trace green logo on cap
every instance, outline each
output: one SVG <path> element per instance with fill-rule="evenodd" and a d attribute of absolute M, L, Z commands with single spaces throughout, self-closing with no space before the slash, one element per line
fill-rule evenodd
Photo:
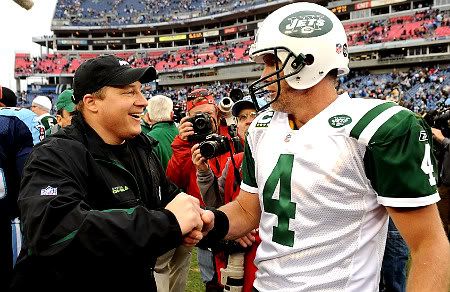
<path fill-rule="evenodd" d="M 326 16 L 318 12 L 308 11 L 300 11 L 292 14 L 287 17 L 280 23 L 279 28 L 280 32 L 288 36 L 300 38 L 306 38 L 317 37 L 325 34 L 331 31 L 333 27 L 332 21 Z"/>
<path fill-rule="evenodd" d="M 332 126 L 334 128 L 340 128 L 351 123 L 352 121 L 351 117 L 347 115 L 337 115 L 332 117 L 328 120 L 328 121 L 331 127 Z"/>

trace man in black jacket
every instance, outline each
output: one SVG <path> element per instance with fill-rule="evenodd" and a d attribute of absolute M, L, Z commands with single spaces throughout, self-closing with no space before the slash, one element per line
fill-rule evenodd
<path fill-rule="evenodd" d="M 25 166 L 19 201 L 24 239 L 23 246 L 15 271 L 15 276 L 12 286 L 13 291 L 43 290 L 48 291 L 156 291 L 152 268 L 157 257 L 181 244 L 183 236 L 194 229 L 202 230 L 202 214 L 209 212 L 200 209 L 198 200 L 182 192 L 166 178 L 158 158 L 151 151 L 156 142 L 141 134 L 140 117 L 147 103 L 141 92 L 141 84 L 156 79 L 155 68 L 132 68 L 126 61 L 107 55 L 88 60 L 79 67 L 74 78 L 74 101 L 79 112 L 73 117 L 71 126 L 63 129 L 36 146 Z"/>

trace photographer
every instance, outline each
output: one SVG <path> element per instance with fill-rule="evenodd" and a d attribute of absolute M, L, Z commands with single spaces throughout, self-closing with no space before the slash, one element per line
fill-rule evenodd
<path fill-rule="evenodd" d="M 179 135 L 176 136 L 172 144 L 173 155 L 168 163 L 167 170 L 167 177 L 179 187 L 189 194 L 199 199 L 202 205 L 204 205 L 197 184 L 196 169 L 191 158 L 191 149 L 193 145 L 202 141 L 209 135 L 213 133 L 225 136 L 228 136 L 228 131 L 226 127 L 219 127 L 219 111 L 215 101 L 214 96 L 205 89 L 196 89 L 188 94 L 187 99 L 186 109 L 188 116 L 181 119 L 179 129 Z M 208 250 L 198 249 L 198 256 L 199 265 L 203 280 L 206 284 L 206 291 L 214 291 L 220 286 L 214 274 L 213 258 L 212 253 Z M 230 154 L 225 153 L 209 160 L 209 166 L 216 177 L 220 176 Z"/>
<path fill-rule="evenodd" d="M 450 154 L 449 150 L 450 140 L 449 138 L 445 137 L 441 130 L 436 128 L 431 128 L 434 140 L 438 142 L 442 148 L 441 149 L 441 153 L 439 161 L 439 173 L 438 190 L 441 197 L 441 201 L 437 203 L 440 215 L 443 222 L 444 228 L 449 237 L 450 196 Z"/>
<path fill-rule="evenodd" d="M 214 176 L 212 171 L 207 164 L 207 160 L 204 156 L 204 149 L 201 144 L 196 144 L 192 149 L 192 159 L 197 169 L 197 181 L 201 194 L 206 205 L 217 208 L 235 199 L 239 193 L 240 189 L 241 175 L 240 170 L 243 157 L 243 152 L 233 155 L 234 160 L 229 160 L 218 180 Z M 220 278 L 229 275 L 236 281 L 240 271 L 242 272 L 241 276 L 243 280 L 243 285 L 227 285 L 232 286 L 244 286 L 242 291 L 247 292 L 252 291 L 253 283 L 257 269 L 253 263 L 260 240 L 258 233 L 254 230 L 253 232 L 235 241 L 241 244 L 242 248 L 233 243 L 234 241 L 225 241 L 213 249 L 215 254 L 215 258 L 216 270 Z M 243 139 L 251 123 L 257 115 L 255 107 L 252 101 L 248 99 L 244 99 L 235 103 L 232 108 L 232 113 L 237 122 L 237 128 L 239 137 Z M 239 268 L 234 265 L 244 255 L 244 267 Z M 227 268 L 228 272 L 223 273 L 222 268 Z M 222 284 L 228 283 L 224 280 Z"/>

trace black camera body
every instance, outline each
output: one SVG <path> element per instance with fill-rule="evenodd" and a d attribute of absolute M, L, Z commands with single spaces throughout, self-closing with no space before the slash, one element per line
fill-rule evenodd
<path fill-rule="evenodd" d="M 424 118 L 425 122 L 431 127 L 441 130 L 442 134 L 446 137 L 450 137 L 450 110 L 448 110 L 444 108 L 445 109 L 442 109 L 432 110 L 426 113 L 423 118 Z"/>
<path fill-rule="evenodd" d="M 179 104 L 174 104 L 173 111 L 174 112 L 173 119 L 174 122 L 179 123 L 182 117 L 186 116 L 186 112 L 183 109 Z"/>
<path fill-rule="evenodd" d="M 216 242 L 212 245 L 210 246 L 211 248 L 213 253 L 219 253 L 224 251 L 225 255 L 229 255 L 237 253 L 244 253 L 248 251 L 252 247 L 244 247 L 234 240 L 225 240 L 223 239 Z"/>
<path fill-rule="evenodd" d="M 434 127 L 441 130 L 444 136 L 446 137 L 450 137 L 450 127 L 449 123 L 450 119 L 450 110 L 449 112 L 448 110 L 444 112 L 439 114 L 434 117 Z"/>
<path fill-rule="evenodd" d="M 207 159 L 212 159 L 210 158 L 216 157 L 222 154 L 226 153 L 231 150 L 229 141 L 227 137 L 216 134 L 209 134 L 202 143 L 200 143 L 199 147 L 201 155 Z"/>
<path fill-rule="evenodd" d="M 194 134 L 190 136 L 188 136 L 188 141 L 193 142 L 199 142 L 205 140 L 205 138 L 213 133 L 213 126 L 211 122 L 211 116 L 207 113 L 197 113 L 196 115 L 186 120 L 192 123 L 193 125 Z"/>

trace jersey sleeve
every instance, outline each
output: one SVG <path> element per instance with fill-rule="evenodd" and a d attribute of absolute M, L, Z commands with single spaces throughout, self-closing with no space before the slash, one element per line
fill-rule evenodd
<path fill-rule="evenodd" d="M 245 143 L 244 151 L 244 155 L 242 165 L 242 173 L 243 179 L 241 185 L 241 189 L 250 193 L 258 193 L 258 189 L 256 180 L 254 155 L 253 157 L 251 143 L 251 139 L 250 135 L 247 135 Z"/>
<path fill-rule="evenodd" d="M 383 205 L 393 207 L 416 207 L 429 205 L 439 201 L 436 185 L 437 180 L 436 161 L 432 153 L 432 135 L 430 129 L 421 118 L 406 110 L 402 110 L 378 129 L 369 142 L 364 159 L 366 174 L 378 195 L 378 202 Z"/>

